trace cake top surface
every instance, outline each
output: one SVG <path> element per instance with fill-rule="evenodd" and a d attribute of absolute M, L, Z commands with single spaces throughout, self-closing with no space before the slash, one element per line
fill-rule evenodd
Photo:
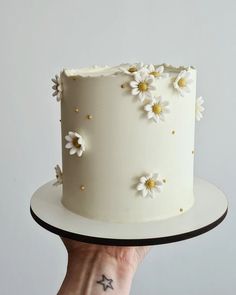
<path fill-rule="evenodd" d="M 142 63 L 124 63 L 119 65 L 113 66 L 107 66 L 109 65 L 102 66 L 94 65 L 90 67 L 87 67 L 75 69 L 65 69 L 63 70 L 64 74 L 68 77 L 95 77 L 114 76 L 125 73 L 130 72 L 131 74 L 133 69 L 139 69 L 144 67 L 148 67 L 151 65 L 145 65 Z M 175 66 L 168 64 L 164 63 L 159 65 L 154 64 L 150 66 L 159 67 L 163 66 L 165 68 L 165 72 L 171 73 L 175 73 L 181 71 L 181 70 L 185 70 L 196 69 L 192 66 Z"/>

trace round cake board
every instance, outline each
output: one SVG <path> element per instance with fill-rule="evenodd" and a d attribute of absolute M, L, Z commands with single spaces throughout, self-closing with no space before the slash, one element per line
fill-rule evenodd
<path fill-rule="evenodd" d="M 192 208 L 175 217 L 167 219 L 140 223 L 118 223 L 106 222 L 89 219 L 74 213 L 65 208 L 61 202 L 62 190 L 62 186 L 53 186 L 53 180 L 40 187 L 33 195 L 31 201 L 31 215 L 37 223 L 46 229 L 60 236 L 84 242 L 98 244 L 118 246 L 136 246 L 153 245 L 169 243 L 191 238 L 204 233 L 212 229 L 222 222 L 226 216 L 228 207 L 225 195 L 214 185 L 202 179 L 196 178 L 194 182 L 194 188 L 195 202 Z"/>

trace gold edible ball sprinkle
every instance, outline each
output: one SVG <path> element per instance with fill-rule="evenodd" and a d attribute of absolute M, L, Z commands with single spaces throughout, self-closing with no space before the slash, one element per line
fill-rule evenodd
<path fill-rule="evenodd" d="M 179 212 L 183 212 L 183 208 L 178 209 L 181 211 Z"/>
<path fill-rule="evenodd" d="M 84 191 L 85 190 L 85 186 L 83 185 L 81 185 L 80 188 L 80 190 Z"/>
<path fill-rule="evenodd" d="M 122 83 L 121 88 L 125 88 L 125 85 L 123 84 Z"/>
<path fill-rule="evenodd" d="M 173 136 L 175 134 L 175 130 L 173 130 L 172 132 Z"/>
<path fill-rule="evenodd" d="M 87 115 L 87 119 L 91 120 L 93 118 L 92 115 Z"/>
<path fill-rule="evenodd" d="M 166 183 L 166 179 L 163 179 L 163 183 Z"/>
<path fill-rule="evenodd" d="M 194 150 L 192 150 L 192 154 L 194 154 Z"/>
<path fill-rule="evenodd" d="M 75 108 L 75 112 L 78 113 L 79 112 L 79 108 Z"/>

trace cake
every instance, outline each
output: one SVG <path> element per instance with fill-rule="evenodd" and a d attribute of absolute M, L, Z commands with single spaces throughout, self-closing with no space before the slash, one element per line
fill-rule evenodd
<path fill-rule="evenodd" d="M 53 79 L 54 95 L 60 103 L 61 111 L 62 169 L 59 165 L 55 166 L 57 179 L 54 185 L 62 185 L 61 203 L 65 208 L 84 217 L 100 221 L 123 223 L 135 223 L 166 219 L 183 214 L 194 205 L 193 180 L 195 119 L 200 120 L 204 109 L 202 105 L 203 101 L 201 97 L 196 100 L 196 71 L 194 67 L 174 67 L 166 64 L 158 65 L 145 65 L 141 63 L 134 63 L 111 67 L 107 66 L 102 67 L 96 66 L 74 70 L 64 70 Z"/>

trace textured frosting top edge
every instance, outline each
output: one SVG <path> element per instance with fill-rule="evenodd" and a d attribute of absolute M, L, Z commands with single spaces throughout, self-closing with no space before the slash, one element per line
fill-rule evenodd
<path fill-rule="evenodd" d="M 127 70 L 134 65 L 136 65 L 140 63 L 135 63 L 131 64 L 129 63 L 125 63 L 117 66 L 107 66 L 109 65 L 101 66 L 95 65 L 90 67 L 86 67 L 77 69 L 63 69 L 63 73 L 68 77 L 100 77 L 111 76 L 115 76 L 119 74 L 124 74 L 126 69 Z M 189 69 L 195 70 L 195 66 L 175 66 L 168 64 L 164 63 L 158 65 L 154 64 L 154 67 L 164 66 L 165 70 L 165 72 L 170 73 L 176 73 L 182 70 L 191 70 Z"/>

